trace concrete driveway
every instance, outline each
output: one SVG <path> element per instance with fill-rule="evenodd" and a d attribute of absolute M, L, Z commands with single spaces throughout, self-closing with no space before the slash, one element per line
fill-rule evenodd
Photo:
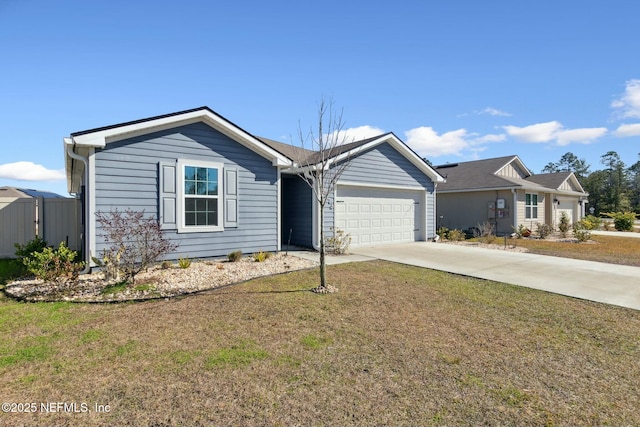
<path fill-rule="evenodd" d="M 424 242 L 358 247 L 349 250 L 355 255 L 380 259 L 459 274 L 522 286 L 588 300 L 640 310 L 640 267 L 634 267 L 548 256 L 473 247 L 451 244 Z"/>

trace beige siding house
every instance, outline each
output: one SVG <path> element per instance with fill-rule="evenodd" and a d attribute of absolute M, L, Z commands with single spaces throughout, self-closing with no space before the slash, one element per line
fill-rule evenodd
<path fill-rule="evenodd" d="M 517 155 L 504 157 L 436 166 L 436 170 L 445 177 L 446 183 L 438 183 L 436 215 L 438 226 L 463 230 L 488 222 L 492 224 L 499 235 L 510 234 L 521 224 L 534 231 L 538 223 L 551 225 L 556 228 L 563 211 L 567 214 L 572 224 L 583 217 L 588 196 L 572 172 L 563 172 L 533 175 Z"/>

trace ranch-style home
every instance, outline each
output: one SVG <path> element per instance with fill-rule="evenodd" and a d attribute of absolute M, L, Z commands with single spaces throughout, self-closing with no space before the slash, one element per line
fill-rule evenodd
<path fill-rule="evenodd" d="M 512 234 L 521 224 L 535 232 L 538 223 L 557 226 L 563 212 L 567 214 L 571 224 L 575 223 L 584 217 L 588 195 L 581 186 L 573 172 L 564 172 L 541 174 L 533 174 L 516 155 L 497 158 L 441 165 L 434 167 L 447 181 L 438 185 L 437 202 L 437 226 L 463 230 L 486 223 L 492 224 L 497 235 Z"/>
<path fill-rule="evenodd" d="M 310 188 L 300 177 L 301 165 L 310 165 L 319 154 L 253 135 L 206 107 L 194 109 L 73 133 L 64 140 L 65 160 L 68 188 L 83 204 L 83 220 L 84 254 L 99 255 L 106 246 L 95 213 L 130 209 L 158 217 L 166 236 L 180 246 L 168 259 L 183 257 L 199 258 L 224 256 L 234 250 L 250 253 L 261 251 L 279 251 L 286 244 L 317 248 L 320 242 L 319 207 Z M 444 178 L 391 132 L 376 137 L 347 144 L 331 160 L 333 165 L 349 162 L 325 208 L 325 231 L 340 229 L 351 234 L 353 245 L 431 240 L 436 232 L 435 209 L 436 184 L 444 182 Z"/>

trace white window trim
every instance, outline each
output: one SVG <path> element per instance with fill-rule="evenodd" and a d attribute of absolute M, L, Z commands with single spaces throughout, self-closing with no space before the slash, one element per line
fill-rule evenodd
<path fill-rule="evenodd" d="M 539 204 L 539 194 L 537 193 L 525 193 L 525 220 L 533 220 L 538 219 L 539 215 L 538 216 Z M 531 195 L 531 200 L 533 200 L 533 196 L 536 196 L 536 203 L 535 205 L 531 204 L 527 204 L 526 199 L 526 195 Z M 527 212 L 527 208 L 530 208 L 531 215 L 527 217 L 526 212 Z M 534 207 L 536 210 L 536 214 L 537 215 L 533 216 L 533 211 Z"/>
<path fill-rule="evenodd" d="M 177 195 L 177 225 L 179 233 L 206 232 L 219 232 L 224 230 L 223 201 L 223 193 L 224 185 L 223 180 L 224 174 L 223 167 L 223 163 L 217 162 L 212 162 L 184 159 L 179 159 L 177 163 L 177 178 L 178 182 Z M 218 195 L 217 197 L 218 207 L 217 211 L 218 215 L 218 226 L 185 226 L 185 197 L 184 190 L 185 178 L 184 167 L 190 166 L 212 168 L 218 169 Z"/>

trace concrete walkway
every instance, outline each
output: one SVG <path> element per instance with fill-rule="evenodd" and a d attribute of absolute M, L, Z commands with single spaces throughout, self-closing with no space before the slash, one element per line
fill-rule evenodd
<path fill-rule="evenodd" d="M 410 243 L 351 248 L 354 257 L 375 258 L 480 278 L 512 284 L 588 300 L 640 310 L 640 267 L 634 267 L 532 254 L 430 242 Z"/>

